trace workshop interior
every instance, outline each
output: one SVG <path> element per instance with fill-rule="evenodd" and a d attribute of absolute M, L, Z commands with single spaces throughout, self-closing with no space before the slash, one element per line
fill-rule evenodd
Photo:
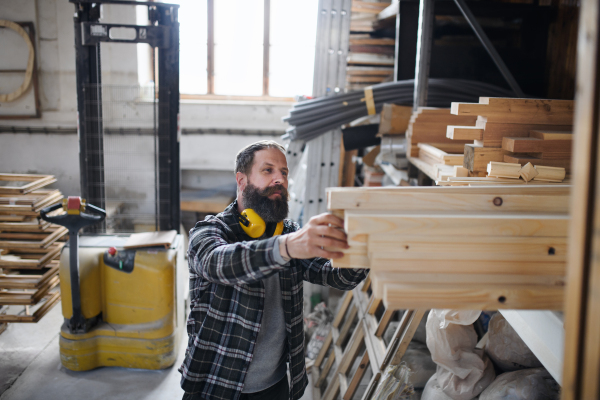
<path fill-rule="evenodd" d="M 191 312 L 189 238 L 197 223 L 223 212 L 239 195 L 235 161 L 240 149 L 266 139 L 282 145 L 287 163 L 288 217 L 302 227 L 324 212 L 341 218 L 349 247 L 329 265 L 335 269 L 368 269 L 368 277 L 350 292 L 303 282 L 304 359 L 308 383 L 301 400 L 453 400 L 600 399 L 600 262 L 599 142 L 600 98 L 600 1 L 594 0 L 99 0 L 0 0 L 0 400 L 43 399 L 182 399 L 181 368 L 198 321 L 187 323 Z M 284 221 L 267 223 L 250 207 L 240 214 L 240 227 L 253 241 L 287 234 Z"/>

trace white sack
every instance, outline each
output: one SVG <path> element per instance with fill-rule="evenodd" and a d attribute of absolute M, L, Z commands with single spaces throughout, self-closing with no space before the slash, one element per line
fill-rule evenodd
<path fill-rule="evenodd" d="M 560 396 L 558 384 L 544 368 L 534 368 L 504 373 L 498 376 L 494 382 L 484 390 L 480 396 L 480 400 L 559 400 Z"/>
<path fill-rule="evenodd" d="M 542 367 L 541 363 L 524 342 L 512 327 L 498 311 L 491 319 L 489 323 L 488 334 L 488 341 L 485 347 L 486 352 L 497 366 L 503 371 L 514 371 L 520 369 Z"/>
<path fill-rule="evenodd" d="M 455 400 L 471 400 L 482 392 L 495 379 L 495 372 L 491 363 L 481 350 L 476 350 L 477 336 L 472 325 L 478 318 L 480 311 L 431 310 L 426 324 L 427 332 L 427 345 L 431 353 L 433 361 L 438 365 L 436 376 L 437 381 L 444 393 Z"/>

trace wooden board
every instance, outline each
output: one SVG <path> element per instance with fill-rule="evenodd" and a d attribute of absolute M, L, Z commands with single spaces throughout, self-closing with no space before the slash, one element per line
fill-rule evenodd
<path fill-rule="evenodd" d="M 533 124 L 515 124 L 503 122 L 491 122 L 483 120 L 477 120 L 476 127 L 484 129 L 483 138 L 483 145 L 486 147 L 493 147 L 498 148 L 502 147 L 502 137 L 529 137 L 531 130 L 563 130 L 567 131 L 573 128 L 571 125 L 555 125 Z"/>
<path fill-rule="evenodd" d="M 539 124 L 562 125 L 571 125 L 573 122 L 573 114 L 574 102 L 570 100 L 519 99 L 507 98 L 492 98 L 480 97 L 480 103 L 452 103 L 451 108 L 451 113 L 455 115 L 474 116 L 482 116 L 489 122 L 497 122 L 519 124 Z"/>
<path fill-rule="evenodd" d="M 33 314 L 26 313 L 25 315 L 19 314 L 9 315 L 11 314 L 0 315 L 0 323 L 36 323 L 51 310 L 53 306 L 57 304 L 60 299 L 60 291 L 55 291 L 48 294 L 42 299 L 41 304 Z"/>
<path fill-rule="evenodd" d="M 53 277 L 58 275 L 59 267 L 59 263 L 57 262 L 52 264 L 40 271 L 41 274 L 32 275 L 26 274 L 0 274 L 0 289 L 38 289 L 46 285 Z"/>
<path fill-rule="evenodd" d="M 572 140 L 545 140 L 537 138 L 527 137 L 529 138 L 518 138 L 504 137 L 502 141 L 502 149 L 508 151 L 517 153 L 554 152 L 563 153 L 570 159 L 571 148 Z"/>
<path fill-rule="evenodd" d="M 546 140 L 573 140 L 573 135 L 571 131 L 559 131 L 531 130 L 530 133 L 530 137 L 535 138 Z"/>
<path fill-rule="evenodd" d="M 509 162 L 504 159 L 504 154 L 502 149 L 492 148 L 488 148 L 472 144 L 466 144 L 464 147 L 464 162 L 463 166 L 471 172 L 486 172 L 488 163 L 493 161 L 498 162 Z"/>
<path fill-rule="evenodd" d="M 529 163 L 533 164 L 535 166 L 543 166 L 564 168 L 568 174 L 571 167 L 571 160 L 559 159 L 546 159 L 531 157 L 515 155 L 509 155 L 507 154 L 503 156 L 503 161 L 509 163 L 517 163 L 523 166 Z"/>
<path fill-rule="evenodd" d="M 389 307 L 400 308 L 422 308 L 426 309 L 438 307 L 442 304 L 449 309 L 475 309 L 486 310 L 509 309 L 539 309 L 562 310 L 563 306 L 564 288 L 557 286 L 545 286 L 533 287 L 529 285 L 498 285 L 466 284 L 457 285 L 431 284 L 412 284 L 390 283 L 385 285 L 384 303 Z"/>
<path fill-rule="evenodd" d="M 484 129 L 474 126 L 460 126 L 448 125 L 446 132 L 446 137 L 453 140 L 461 140 L 468 141 L 479 140 L 483 140 Z"/>
<path fill-rule="evenodd" d="M 0 193 L 5 194 L 13 194 L 17 195 L 22 194 L 26 194 L 56 182 L 56 179 L 51 175 L 16 174 L 0 174 Z"/>
<path fill-rule="evenodd" d="M 35 235 L 35 238 L 18 240 L 16 239 L 0 239 L 0 248 L 11 249 L 46 249 L 52 245 L 55 242 L 64 236 L 68 233 L 68 229 L 64 227 L 58 227 L 55 231 L 48 235 L 44 234 L 26 234 L 29 235 Z M 7 235 L 6 233 L 0 235 Z"/>
<path fill-rule="evenodd" d="M 26 290 L 22 291 L 18 290 L 10 290 L 0 291 L 0 305 L 35 305 L 48 294 L 48 292 L 59 284 L 59 278 L 57 274 L 47 282 L 43 286 L 36 290 Z"/>
<path fill-rule="evenodd" d="M 53 225 L 46 221 L 39 219 L 31 219 L 31 220 L 19 222 L 0 222 L 0 232 L 47 232 L 51 228 L 56 229 L 57 225 Z"/>
<path fill-rule="evenodd" d="M 352 188 L 327 188 L 328 209 L 333 210 L 362 210 L 371 211 L 375 210 L 390 211 L 402 210 L 404 212 L 429 211 L 462 212 L 472 214 L 480 211 L 496 213 L 538 213 L 567 214 L 569 205 L 569 186 L 532 186 L 526 185 L 508 186 L 498 187 L 427 187 L 415 188 L 409 187 L 356 189 Z"/>

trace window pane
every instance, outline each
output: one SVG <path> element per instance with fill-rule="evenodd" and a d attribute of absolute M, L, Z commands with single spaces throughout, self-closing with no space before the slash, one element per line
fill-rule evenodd
<path fill-rule="evenodd" d="M 207 94 L 207 0 L 179 0 L 173 2 L 181 5 L 179 11 L 180 33 L 180 92 L 184 94 Z"/>
<path fill-rule="evenodd" d="M 215 20 L 215 71 L 214 82 L 216 94 L 229 95 L 247 95 L 260 96 L 262 92 L 263 44 L 264 16 L 264 0 L 216 0 L 214 4 Z"/>
<path fill-rule="evenodd" d="M 317 29 L 318 5 L 318 0 L 293 1 L 289 0 L 271 0 L 270 60 L 269 91 L 270 96 L 292 97 L 296 95 L 312 95 L 316 33 Z"/>

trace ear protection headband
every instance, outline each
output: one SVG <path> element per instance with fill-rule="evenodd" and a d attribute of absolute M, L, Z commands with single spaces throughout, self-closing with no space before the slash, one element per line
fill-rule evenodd
<path fill-rule="evenodd" d="M 253 238 L 258 238 L 262 236 L 269 227 L 272 232 L 267 232 L 269 237 L 280 235 L 283 231 L 284 224 L 282 220 L 276 224 L 272 223 L 268 224 L 252 209 L 246 209 L 239 215 L 239 221 L 240 225 L 247 235 Z"/>

